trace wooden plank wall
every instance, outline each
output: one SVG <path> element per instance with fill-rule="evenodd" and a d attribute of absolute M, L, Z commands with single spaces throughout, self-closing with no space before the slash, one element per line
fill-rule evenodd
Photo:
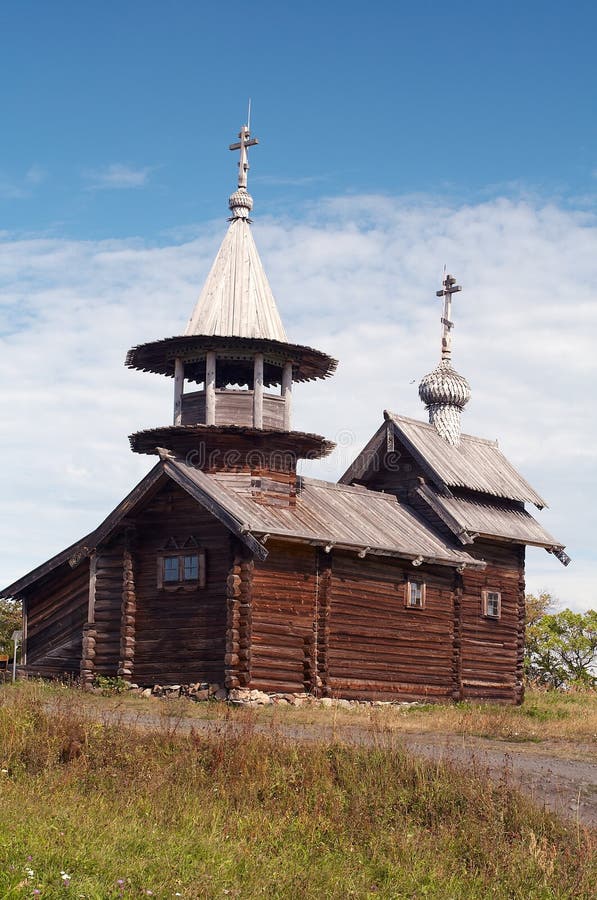
<path fill-rule="evenodd" d="M 264 561 L 255 561 L 253 574 L 251 628 L 251 687 L 266 691 L 301 692 L 309 690 L 314 686 L 316 597 L 317 593 L 317 550 L 313 547 L 271 542 L 266 545 L 270 556 Z"/>
<path fill-rule="evenodd" d="M 216 424 L 233 424 L 251 427 L 253 423 L 253 390 L 227 390 L 217 389 L 216 394 Z M 204 423 L 206 415 L 205 408 L 205 391 L 197 391 L 184 394 L 182 401 L 182 424 Z M 278 395 L 264 394 L 263 401 L 263 428 L 283 428 L 284 422 L 284 398 Z"/>
<path fill-rule="evenodd" d="M 439 699 L 453 696 L 454 676 L 453 650 L 454 616 L 453 598 L 454 574 L 452 569 L 437 567 L 414 569 L 387 558 L 369 557 L 362 560 L 355 556 L 335 554 L 333 558 L 328 643 L 328 692 L 333 696 L 366 699 Z M 404 604 L 405 574 L 426 581 L 425 609 L 407 609 Z"/>
<path fill-rule="evenodd" d="M 465 698 L 493 699 L 520 702 L 522 698 L 522 655 L 524 644 L 524 548 L 504 543 L 478 541 L 468 550 L 487 562 L 486 570 L 477 572 L 467 569 L 463 574 L 461 648 L 462 658 L 462 691 Z M 500 620 L 483 617 L 481 594 L 482 589 L 501 591 L 502 600 Z"/>
<path fill-rule="evenodd" d="M 25 597 L 27 613 L 27 672 L 50 676 L 65 674 L 78 675 L 81 660 L 82 630 L 87 617 L 89 574 L 89 561 L 85 560 L 75 569 L 62 567 L 48 579 L 36 585 L 34 590 Z"/>
<path fill-rule="evenodd" d="M 226 581 L 232 561 L 230 535 L 226 529 L 178 487 L 167 484 L 136 518 L 137 530 L 133 553 L 136 600 L 136 625 L 133 681 L 143 685 L 158 683 L 185 683 L 202 681 L 223 684 L 226 637 Z M 170 536 L 180 543 L 192 535 L 206 552 L 206 587 L 202 589 L 169 591 L 157 589 L 157 558 Z"/>
<path fill-rule="evenodd" d="M 366 479 L 368 488 L 394 494 L 402 500 L 408 500 L 410 492 L 419 485 L 419 479 L 423 474 L 419 465 L 412 455 L 398 444 L 396 439 L 394 443 L 395 450 L 388 449 L 385 441 L 375 454 L 372 463 L 372 467 Z"/>
<path fill-rule="evenodd" d="M 122 597 L 124 540 L 121 534 L 108 544 L 97 550 L 96 567 L 94 627 L 96 643 L 95 647 L 94 674 L 116 677 L 119 664 L 120 650 L 120 628 Z"/>

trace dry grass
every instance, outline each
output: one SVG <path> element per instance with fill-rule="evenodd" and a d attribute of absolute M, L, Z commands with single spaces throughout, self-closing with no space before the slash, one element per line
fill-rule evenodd
<path fill-rule="evenodd" d="M 157 733 L 148 734 L 93 722 L 81 715 L 81 694 L 29 685 L 0 689 L 0 734 L 2 817 L 0 824 L 0 897 L 65 898 L 164 897 L 207 898 L 223 897 L 336 898 L 356 897 L 517 898 L 590 898 L 596 879 L 594 836 L 538 810 L 505 785 L 491 785 L 474 771 L 464 775 L 443 766 L 421 763 L 402 753 L 389 734 L 380 734 L 375 748 L 351 748 L 334 743 L 312 746 L 290 744 L 278 736 L 273 723 L 267 737 L 256 734 L 246 716 L 233 717 L 238 727 L 230 730 L 224 718 L 216 734 L 206 737 L 173 735 L 168 716 Z"/>
<path fill-rule="evenodd" d="M 338 729 L 348 726 L 356 726 L 395 733 L 436 733 L 485 737 L 508 741 L 539 743 L 547 741 L 597 748 L 597 691 L 578 690 L 569 692 L 529 689 L 522 707 L 493 703 L 424 704 L 404 707 L 382 707 L 356 706 L 350 709 L 337 708 L 325 709 L 311 704 L 298 708 L 283 706 L 262 707 L 251 711 L 251 718 L 258 722 L 331 725 Z M 234 710 L 221 703 L 193 703 L 187 700 L 164 700 L 146 699 L 125 694 L 110 698 L 87 696 L 84 702 L 96 709 L 117 709 L 156 713 L 184 718 L 215 719 L 246 718 L 242 710 Z"/>

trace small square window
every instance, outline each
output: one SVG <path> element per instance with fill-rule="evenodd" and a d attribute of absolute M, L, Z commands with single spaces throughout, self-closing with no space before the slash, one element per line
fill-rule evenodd
<path fill-rule="evenodd" d="M 424 582 L 418 581 L 407 581 L 406 604 L 408 608 L 423 608 L 425 600 L 425 586 Z"/>
<path fill-rule="evenodd" d="M 500 618 L 501 614 L 501 593 L 496 591 L 485 590 L 482 592 L 483 604 L 483 615 L 490 618 Z"/>
<path fill-rule="evenodd" d="M 175 582 L 179 581 L 179 556 L 174 557 L 165 557 L 163 561 L 163 578 L 165 582 Z"/>
<path fill-rule="evenodd" d="M 166 555 L 158 554 L 157 559 L 157 583 L 158 589 L 175 590 L 193 590 L 206 587 L 206 569 L 205 550 L 198 549 L 193 552 L 182 553 L 175 555 Z"/>

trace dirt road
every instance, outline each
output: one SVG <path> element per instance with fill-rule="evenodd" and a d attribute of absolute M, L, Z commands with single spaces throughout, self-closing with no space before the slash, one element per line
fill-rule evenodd
<path fill-rule="evenodd" d="M 585 825 L 597 827 L 597 761 L 592 761 L 591 748 L 559 742 L 535 744 L 522 744 L 491 739 L 436 733 L 377 732 L 362 726 L 282 723 L 264 724 L 257 722 L 250 725 L 251 731 L 267 735 L 275 734 L 289 740 L 320 742 L 338 741 L 353 745 L 385 745 L 401 746 L 416 755 L 432 760 L 449 762 L 461 768 L 474 769 L 496 781 L 503 782 L 516 787 L 535 801 L 557 813 Z M 235 732 L 246 730 L 247 726 L 240 722 L 168 716 L 162 710 L 153 714 L 122 708 L 118 710 L 95 712 L 95 716 L 103 721 L 150 730 L 167 728 L 182 734 L 193 732 L 200 734 L 220 733 L 224 730 Z"/>

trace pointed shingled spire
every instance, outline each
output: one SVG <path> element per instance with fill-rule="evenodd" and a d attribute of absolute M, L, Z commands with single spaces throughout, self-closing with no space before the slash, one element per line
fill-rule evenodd
<path fill-rule="evenodd" d="M 238 188 L 229 198 L 229 207 L 232 213 L 230 226 L 216 257 L 186 329 L 185 335 L 211 335 L 250 338 L 265 338 L 287 343 L 288 339 L 251 232 L 249 215 L 254 201 L 247 191 L 248 154 L 247 148 L 258 143 L 257 139 L 251 138 L 248 126 L 243 125 L 239 134 L 239 141 L 229 146 L 231 150 L 240 150 Z"/>

